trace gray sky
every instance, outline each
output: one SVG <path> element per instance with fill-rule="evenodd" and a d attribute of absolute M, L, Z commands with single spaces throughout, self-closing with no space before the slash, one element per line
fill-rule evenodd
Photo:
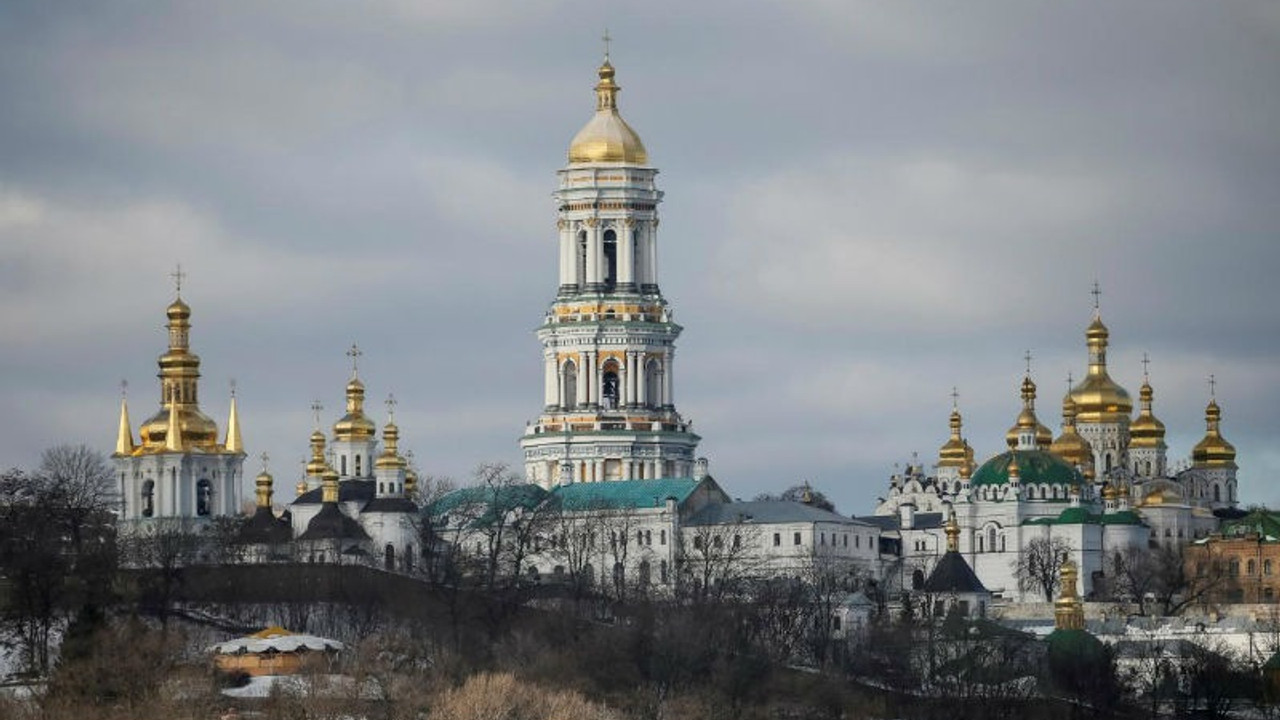
<path fill-rule="evenodd" d="M 937 458 L 954 384 L 979 458 L 998 452 L 1018 410 L 1024 350 L 1033 351 L 1041 420 L 1056 429 L 1067 372 L 1082 374 L 1095 277 L 1112 337 L 1111 373 L 1136 396 L 1146 351 L 1172 459 L 1184 457 L 1202 434 L 1208 374 L 1216 374 L 1225 436 L 1238 447 L 1243 500 L 1280 505 L 1280 412 L 1280 92 L 1280 4 L 1272 2 L 937 3 L 801 0 L 785 3 L 385 2 L 301 1 L 268 3 L 6 3 L 0 10 L 0 407 L 0 466 L 33 466 L 42 447 L 69 441 L 113 449 L 120 379 L 128 378 L 134 423 L 154 412 L 172 266 L 181 261 L 203 373 L 202 406 L 225 429 L 228 379 L 237 378 L 245 443 L 252 455 L 269 451 L 280 497 L 287 498 L 306 450 L 314 398 L 336 420 L 349 367 L 344 350 L 358 341 L 374 420 L 385 421 L 381 398 L 394 391 L 403 440 L 425 473 L 465 477 L 479 461 L 519 462 L 517 437 L 542 404 L 540 347 L 532 332 L 556 289 L 555 177 L 573 133 L 590 118 L 602 27 L 610 26 L 623 114 L 644 139 L 666 195 L 660 239 L 661 285 L 684 329 L 675 372 L 678 408 L 695 423 L 717 479 L 739 498 L 810 479 L 846 512 L 869 512 L 896 463 Z"/>

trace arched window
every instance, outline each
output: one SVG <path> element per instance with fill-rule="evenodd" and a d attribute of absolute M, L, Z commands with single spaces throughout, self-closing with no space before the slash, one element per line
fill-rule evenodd
<path fill-rule="evenodd" d="M 414 569 L 414 549 L 412 544 L 406 544 L 404 551 L 404 564 L 406 570 L 411 571 Z"/>
<path fill-rule="evenodd" d="M 997 536 L 996 529 L 993 527 L 988 529 L 988 546 L 994 553 L 996 545 L 996 538 Z"/>
<path fill-rule="evenodd" d="M 1113 462 L 1113 455 L 1109 452 L 1105 454 L 1105 471 L 1109 472 L 1112 470 Z"/>
<path fill-rule="evenodd" d="M 196 491 L 197 495 L 196 514 L 199 516 L 208 516 L 211 512 L 211 498 L 212 486 L 209 480 L 205 479 L 198 480 Z"/>
<path fill-rule="evenodd" d="M 643 587 L 650 585 L 650 563 L 646 560 L 639 563 L 638 574 L 638 578 L 640 586 Z"/>
<path fill-rule="evenodd" d="M 602 403 L 605 409 L 617 409 L 619 402 L 620 383 L 616 363 L 611 363 L 606 365 L 605 371 L 602 375 Z"/>
<path fill-rule="evenodd" d="M 393 544 L 387 543 L 385 547 L 384 556 L 384 565 L 386 570 L 393 570 L 395 567 L 395 552 Z"/>
<path fill-rule="evenodd" d="M 1255 560 L 1249 559 L 1246 564 L 1246 575 L 1254 575 L 1256 568 Z"/>
<path fill-rule="evenodd" d="M 579 288 L 584 288 L 586 279 L 587 235 L 586 231 L 579 231 L 578 238 L 577 252 L 576 273 L 576 283 Z"/>
<path fill-rule="evenodd" d="M 362 469 L 361 456 L 356 453 L 354 462 L 355 476 L 360 478 L 362 475 Z"/>
<path fill-rule="evenodd" d="M 918 569 L 915 569 L 912 574 L 912 590 L 919 590 L 923 588 L 924 582 L 924 576 L 922 570 Z"/>
<path fill-rule="evenodd" d="M 663 400 L 661 396 L 662 374 L 662 367 L 660 362 L 656 359 L 651 359 L 645 366 L 645 384 L 647 404 L 652 407 L 656 407 L 663 404 Z"/>
<path fill-rule="evenodd" d="M 1215 483 L 1213 486 L 1213 502 L 1221 502 L 1221 489 L 1219 485 Z"/>
<path fill-rule="evenodd" d="M 602 244 L 603 256 L 603 266 L 604 274 L 603 281 L 606 291 L 613 291 L 616 285 L 617 273 L 617 240 L 615 231 L 611 229 L 605 231 Z"/>
<path fill-rule="evenodd" d="M 341 456 L 340 464 L 341 466 L 341 475 L 345 477 L 347 474 L 347 457 L 345 454 Z"/>
<path fill-rule="evenodd" d="M 153 480 L 148 480 L 143 483 L 141 491 L 141 504 L 143 517 L 152 517 L 154 514 L 154 496 L 155 484 Z"/>
<path fill-rule="evenodd" d="M 983 538 L 980 534 L 977 537 L 977 550 L 979 553 L 984 552 Z"/>
<path fill-rule="evenodd" d="M 576 394 L 577 386 L 577 371 L 575 363 L 571 360 L 567 360 L 562 366 L 561 375 L 562 377 L 561 381 L 565 408 L 570 409 L 577 406 L 577 398 Z"/>

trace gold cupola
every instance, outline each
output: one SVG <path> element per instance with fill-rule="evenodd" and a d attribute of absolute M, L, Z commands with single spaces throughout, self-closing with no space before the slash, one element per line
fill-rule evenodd
<path fill-rule="evenodd" d="M 315 478 L 317 482 L 323 475 L 327 467 L 327 463 L 325 457 L 325 450 L 326 442 L 324 434 L 318 429 L 311 434 L 310 438 L 311 458 L 306 464 L 305 473 L 308 478 Z"/>
<path fill-rule="evenodd" d="M 388 420 L 383 430 L 384 449 L 375 462 L 375 469 L 400 469 L 407 468 L 407 461 L 398 454 L 398 428 L 392 420 Z"/>
<path fill-rule="evenodd" d="M 161 382 L 161 409 L 143 423 L 140 429 L 140 450 L 145 453 L 166 452 L 183 452 L 193 449 L 208 452 L 225 452 L 225 446 L 219 445 L 216 423 L 200 411 L 198 404 L 199 357 L 189 350 L 190 307 L 179 297 L 166 308 L 169 349 L 158 359 L 159 371 L 157 376 Z"/>
<path fill-rule="evenodd" d="M 1134 408 L 1128 392 L 1109 377 L 1106 360 L 1109 332 L 1096 309 L 1093 320 L 1086 330 L 1086 339 L 1089 352 L 1089 366 L 1087 376 L 1070 391 L 1076 405 L 1078 422 L 1091 424 L 1100 423 L 1126 424 Z"/>
<path fill-rule="evenodd" d="M 333 427 L 334 441 L 362 441 L 372 439 L 376 432 L 376 425 L 363 412 L 365 389 L 363 384 L 354 372 L 346 387 L 346 413 Z"/>
<path fill-rule="evenodd" d="M 938 467 L 948 467 L 961 468 L 973 463 L 974 453 L 973 448 L 962 438 L 962 417 L 957 407 L 953 405 L 949 421 L 950 431 L 950 436 L 947 442 L 940 448 L 939 453 Z"/>
<path fill-rule="evenodd" d="M 614 80 L 615 72 L 606 52 L 605 60 L 598 70 L 599 81 L 595 87 L 597 99 L 595 116 L 572 138 L 568 153 L 569 164 L 602 163 L 623 163 L 644 165 L 648 163 L 647 152 L 639 136 L 620 116 L 617 105 L 617 95 L 620 89 Z"/>
<path fill-rule="evenodd" d="M 1092 449 L 1088 442 L 1077 432 L 1076 425 L 1077 410 L 1070 392 L 1063 397 L 1062 418 L 1062 433 L 1050 446 L 1050 452 L 1060 457 L 1074 467 L 1092 471 L 1094 463 Z"/>
<path fill-rule="evenodd" d="M 1017 418 L 1015 424 L 1006 432 L 1006 441 L 1012 449 L 1018 447 L 1020 436 L 1025 433 L 1030 433 L 1034 438 L 1034 448 L 1019 448 L 1023 449 L 1048 449 L 1053 441 L 1052 432 L 1039 421 L 1035 413 L 1036 385 L 1027 374 L 1022 383 L 1020 392 L 1023 407 Z"/>
<path fill-rule="evenodd" d="M 1236 453 L 1234 446 L 1223 437 L 1220 431 L 1221 411 L 1215 399 L 1211 398 L 1205 412 L 1206 426 L 1206 433 L 1203 439 L 1193 448 L 1192 454 L 1193 468 L 1238 468 L 1235 461 Z"/>
<path fill-rule="evenodd" d="M 1084 618 L 1083 605 L 1078 594 L 1078 569 L 1074 561 L 1067 559 L 1060 568 L 1060 596 L 1055 602 L 1055 627 L 1059 630 L 1082 630 L 1084 626 Z"/>
<path fill-rule="evenodd" d="M 1155 417 L 1152 411 L 1153 390 L 1148 379 L 1144 376 L 1144 382 L 1140 389 L 1140 408 L 1139 415 L 1130 423 L 1130 449 L 1142 448 L 1163 449 L 1165 445 L 1165 424 Z"/>
<path fill-rule="evenodd" d="M 270 508 L 272 504 L 273 488 L 273 476 L 268 472 L 264 458 L 263 469 L 255 478 L 255 487 L 256 507 L 261 508 Z"/>

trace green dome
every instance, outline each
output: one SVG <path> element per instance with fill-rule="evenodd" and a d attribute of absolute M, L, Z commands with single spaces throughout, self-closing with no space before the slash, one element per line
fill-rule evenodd
<path fill-rule="evenodd" d="M 971 481 L 972 486 L 993 485 L 1004 485 L 1008 480 L 1008 468 L 1011 458 L 1016 454 L 1020 481 L 1023 485 L 1044 483 L 1051 485 L 1068 485 L 1083 486 L 1086 481 L 1082 474 L 1058 456 L 1044 450 L 1015 450 L 997 455 L 987 461 L 973 474 Z"/>

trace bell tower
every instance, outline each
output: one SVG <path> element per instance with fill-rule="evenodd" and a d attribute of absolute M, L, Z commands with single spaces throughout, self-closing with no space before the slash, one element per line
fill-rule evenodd
<path fill-rule="evenodd" d="M 544 408 L 538 420 L 529 424 L 521 440 L 527 479 L 547 487 L 574 482 L 691 477 L 699 438 L 676 410 L 674 392 L 675 341 L 681 333 L 658 286 L 657 207 L 662 198 L 646 150 L 637 133 L 619 115 L 615 72 L 607 54 L 597 73 L 595 114 L 572 140 L 556 193 L 559 270 L 558 292 L 536 334 L 544 349 Z"/>

